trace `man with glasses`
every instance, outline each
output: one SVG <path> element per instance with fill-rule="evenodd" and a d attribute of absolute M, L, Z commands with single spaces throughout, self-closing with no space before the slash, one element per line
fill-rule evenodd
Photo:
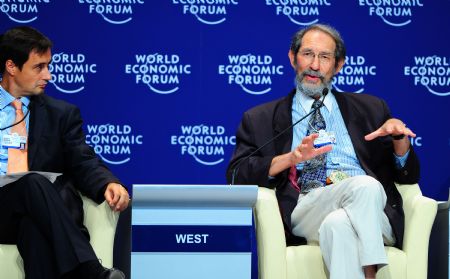
<path fill-rule="evenodd" d="M 345 45 L 339 33 L 331 25 L 315 24 L 297 32 L 293 37 L 288 55 L 296 74 L 295 82 L 296 88 L 287 96 L 251 109 L 245 113 L 236 135 L 236 148 L 227 170 L 227 179 L 237 184 L 256 184 L 263 187 L 276 188 L 276 193 L 285 226 L 287 245 L 294 245 L 314 241 L 319 242 L 325 263 L 330 273 L 330 278 L 375 278 L 377 268 L 388 263 L 384 249 L 384 244 L 401 248 L 403 238 L 404 218 L 401 197 L 396 188 L 394 182 L 405 184 L 416 183 L 419 178 L 419 163 L 408 138 L 416 136 L 401 120 L 392 118 L 385 102 L 379 98 L 365 94 L 341 93 L 331 90 L 333 77 L 341 70 L 345 61 Z"/>

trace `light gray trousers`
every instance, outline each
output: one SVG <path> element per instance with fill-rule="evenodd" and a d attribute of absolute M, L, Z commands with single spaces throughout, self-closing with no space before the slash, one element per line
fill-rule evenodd
<path fill-rule="evenodd" d="M 383 242 L 391 246 L 395 241 L 388 219 L 384 212 L 386 197 L 383 187 L 377 180 L 369 176 L 362 175 L 348 178 L 338 183 L 315 189 L 305 195 L 300 195 L 298 202 L 291 216 L 293 231 L 295 235 L 305 237 L 308 242 L 318 242 L 326 265 L 330 274 L 330 279 L 353 279 L 364 278 L 363 266 L 376 265 L 382 266 L 388 264 Z"/>

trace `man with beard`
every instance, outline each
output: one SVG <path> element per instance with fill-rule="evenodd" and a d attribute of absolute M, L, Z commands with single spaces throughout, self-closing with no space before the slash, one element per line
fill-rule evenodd
<path fill-rule="evenodd" d="M 293 37 L 288 56 L 296 74 L 296 88 L 287 96 L 251 109 L 245 113 L 236 135 L 236 148 L 227 170 L 227 179 L 234 184 L 254 184 L 275 189 L 285 227 L 287 245 L 297 245 L 307 242 L 319 242 L 325 263 L 330 273 L 330 278 L 375 278 L 376 268 L 388 264 L 383 244 L 401 247 L 403 238 L 404 218 L 401 197 L 396 188 L 394 182 L 405 184 L 416 183 L 420 177 L 418 160 L 410 144 L 409 137 L 416 136 L 401 120 L 392 118 L 385 102 L 377 97 L 364 94 L 338 93 L 331 89 L 332 78 L 341 70 L 345 61 L 345 45 L 339 33 L 330 25 L 314 24 L 296 33 Z M 303 117 L 307 118 L 293 127 L 289 127 Z"/>

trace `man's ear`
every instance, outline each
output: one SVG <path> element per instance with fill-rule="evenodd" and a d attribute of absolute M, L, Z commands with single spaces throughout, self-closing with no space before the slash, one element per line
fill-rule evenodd
<path fill-rule="evenodd" d="M 5 67 L 6 73 L 7 71 L 9 75 L 14 76 L 16 72 L 17 68 L 15 64 L 12 60 L 11 61 L 10 59 L 5 62 Z"/>
<path fill-rule="evenodd" d="M 290 62 L 291 65 L 295 70 L 297 65 L 296 59 L 296 55 L 291 51 L 293 50 L 289 50 L 288 55 Z"/>
<path fill-rule="evenodd" d="M 335 74 L 338 74 L 339 72 L 342 68 L 345 63 L 345 59 L 341 59 L 340 61 L 337 61 L 337 64 L 335 70 Z"/>

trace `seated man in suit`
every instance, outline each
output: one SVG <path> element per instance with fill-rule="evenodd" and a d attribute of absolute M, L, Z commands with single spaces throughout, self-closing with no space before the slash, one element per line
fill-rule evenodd
<path fill-rule="evenodd" d="M 254 184 L 275 189 L 286 230 L 287 245 L 298 244 L 302 241 L 318 242 L 331 278 L 374 278 L 377 267 L 388 264 L 383 244 L 402 246 L 404 219 L 401 197 L 393 183 L 416 183 L 420 177 L 418 160 L 410 144 L 409 137 L 416 136 L 401 120 L 392 118 L 385 102 L 379 98 L 365 94 L 339 93 L 332 90 L 332 79 L 343 67 L 345 60 L 345 45 L 339 33 L 330 25 L 314 24 L 296 33 L 293 37 L 288 55 L 296 74 L 296 88 L 288 96 L 256 107 L 246 112 L 237 132 L 235 153 L 228 167 L 227 178 L 239 184 Z M 298 121 L 298 125 L 290 126 Z"/>
<path fill-rule="evenodd" d="M 49 64 L 51 60 L 51 41 L 38 31 L 30 27 L 15 27 L 0 35 L 0 133 L 1 137 L 0 160 L 0 175 L 34 171 L 61 173 L 53 183 L 40 174 L 32 173 L 26 174 L 19 179 L 0 188 L 0 244 L 16 244 L 23 259 L 26 278 L 50 279 L 55 278 L 125 278 L 121 270 L 104 268 L 94 252 L 89 242 L 89 234 L 83 226 L 83 217 L 82 204 L 78 190 L 98 203 L 106 200 L 114 211 L 121 211 L 128 207 L 129 196 L 127 191 L 96 155 L 90 146 L 86 144 L 79 110 L 75 106 L 43 94 L 46 86 L 51 79 Z"/>

